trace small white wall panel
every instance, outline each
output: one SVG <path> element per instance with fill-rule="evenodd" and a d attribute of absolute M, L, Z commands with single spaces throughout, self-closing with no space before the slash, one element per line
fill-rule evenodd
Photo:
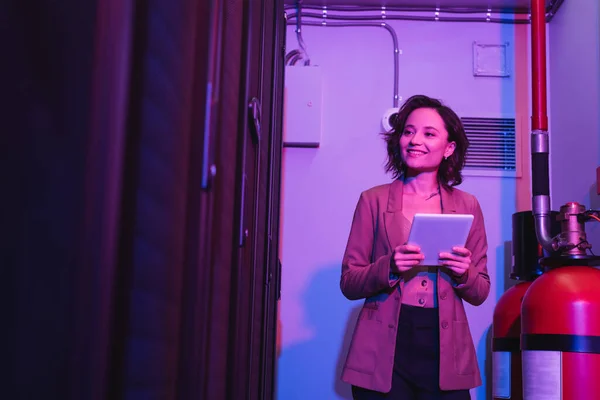
<path fill-rule="evenodd" d="M 321 68 L 317 66 L 287 66 L 285 72 L 284 133 L 284 147 L 301 147 L 316 148 L 320 146 L 322 130 L 322 77 Z"/>

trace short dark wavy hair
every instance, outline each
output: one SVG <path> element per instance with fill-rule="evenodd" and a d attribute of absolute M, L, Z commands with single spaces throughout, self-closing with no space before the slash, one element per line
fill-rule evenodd
<path fill-rule="evenodd" d="M 439 100 L 423 95 L 416 95 L 409 98 L 400 108 L 396 117 L 393 122 L 393 130 L 383 133 L 387 146 L 387 161 L 385 165 L 386 172 L 391 172 L 394 179 L 402 178 L 406 171 L 406 166 L 402 160 L 399 142 L 400 138 L 403 133 L 409 115 L 414 111 L 421 108 L 428 108 L 436 110 L 445 123 L 445 127 L 448 133 L 448 142 L 455 142 L 455 149 L 453 153 L 447 160 L 443 160 L 438 171 L 438 180 L 440 184 L 447 188 L 460 185 L 463 181 L 462 170 L 465 164 L 465 158 L 469 142 L 467 137 L 461 120 L 454 111 Z"/>

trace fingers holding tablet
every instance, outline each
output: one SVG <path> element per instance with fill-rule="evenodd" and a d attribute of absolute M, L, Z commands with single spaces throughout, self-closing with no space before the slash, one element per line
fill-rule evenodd
<path fill-rule="evenodd" d="M 406 244 L 395 247 L 393 258 L 394 258 L 394 264 L 397 270 L 396 272 L 403 272 L 407 271 L 415 266 L 420 264 L 423 261 L 424 257 L 419 246 Z"/>
<path fill-rule="evenodd" d="M 441 265 L 446 266 L 456 274 L 462 276 L 469 269 L 471 262 L 471 251 L 463 247 L 452 247 L 452 253 L 445 252 L 441 252 L 439 255 Z"/>

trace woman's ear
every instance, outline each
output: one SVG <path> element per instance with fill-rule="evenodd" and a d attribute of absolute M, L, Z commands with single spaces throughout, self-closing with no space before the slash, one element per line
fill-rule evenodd
<path fill-rule="evenodd" d="M 444 153 L 444 157 L 447 158 L 449 158 L 454 152 L 456 147 L 456 143 L 453 141 L 454 142 L 449 142 Z"/>

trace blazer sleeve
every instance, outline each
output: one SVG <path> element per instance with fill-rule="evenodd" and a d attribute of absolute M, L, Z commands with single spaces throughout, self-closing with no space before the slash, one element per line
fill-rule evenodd
<path fill-rule="evenodd" d="M 371 262 L 376 226 L 377 216 L 363 191 L 360 197 L 354 213 L 349 236 L 343 258 L 340 285 L 343 295 L 350 300 L 355 300 L 372 296 L 395 285 L 400 278 L 391 274 L 391 254 L 385 255 Z"/>
<path fill-rule="evenodd" d="M 467 274 L 467 278 L 465 282 L 461 284 L 455 285 L 455 290 L 462 299 L 475 306 L 481 305 L 488 297 L 490 290 L 490 280 L 487 268 L 487 254 L 488 246 L 483 215 L 479 202 L 474 196 L 472 210 L 474 217 L 473 224 L 466 243 L 465 247 L 471 251 L 471 264 Z"/>

